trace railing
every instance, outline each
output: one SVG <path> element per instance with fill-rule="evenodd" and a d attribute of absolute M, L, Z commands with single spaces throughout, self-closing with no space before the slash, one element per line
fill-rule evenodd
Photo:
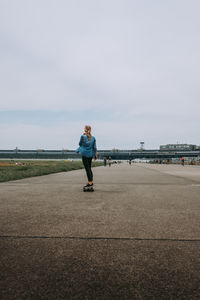
<path fill-rule="evenodd" d="M 136 150 L 124 150 L 120 151 L 104 150 L 98 150 L 98 158 L 101 159 L 110 157 L 115 160 L 141 159 L 168 159 L 186 157 L 200 157 L 200 150 L 190 151 L 178 151 L 144 150 L 140 151 Z M 60 150 L 45 150 L 41 151 L 33 150 L 20 150 L 16 151 L 10 150 L 0 150 L 0 158 L 3 159 L 76 159 L 82 157 L 73 150 L 64 151 Z"/>

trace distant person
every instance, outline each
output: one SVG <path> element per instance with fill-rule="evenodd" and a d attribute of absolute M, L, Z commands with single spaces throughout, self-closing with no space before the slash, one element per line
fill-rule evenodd
<path fill-rule="evenodd" d="M 96 161 L 97 157 L 97 152 L 96 141 L 95 137 L 91 135 L 91 126 L 87 125 L 86 125 L 84 129 L 84 133 L 82 134 L 80 138 L 79 147 L 76 151 L 76 152 L 80 152 L 82 156 L 82 161 L 87 175 L 88 181 L 88 182 L 83 188 L 84 191 L 93 191 L 93 173 L 91 168 L 92 160 L 93 156 Z"/>
<path fill-rule="evenodd" d="M 107 164 L 107 158 L 105 157 L 103 158 L 104 164 L 105 167 Z"/>
<path fill-rule="evenodd" d="M 184 157 L 181 158 L 182 166 L 184 166 L 184 161 L 185 161 Z"/>
<path fill-rule="evenodd" d="M 110 157 L 109 156 L 108 161 L 109 167 L 111 167 L 112 158 Z"/>
<path fill-rule="evenodd" d="M 129 165 L 131 165 L 132 161 L 133 160 L 129 159 Z"/>

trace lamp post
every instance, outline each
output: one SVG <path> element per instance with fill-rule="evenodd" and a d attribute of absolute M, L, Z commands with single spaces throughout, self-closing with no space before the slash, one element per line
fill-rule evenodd
<path fill-rule="evenodd" d="M 144 142 L 140 142 L 140 150 L 144 150 Z"/>

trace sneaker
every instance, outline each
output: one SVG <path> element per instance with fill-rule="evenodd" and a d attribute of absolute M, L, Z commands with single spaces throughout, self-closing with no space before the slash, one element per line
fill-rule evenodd
<path fill-rule="evenodd" d="M 88 184 L 84 186 L 84 188 L 88 187 L 92 187 L 93 185 L 93 183 L 91 184 L 88 183 Z"/>

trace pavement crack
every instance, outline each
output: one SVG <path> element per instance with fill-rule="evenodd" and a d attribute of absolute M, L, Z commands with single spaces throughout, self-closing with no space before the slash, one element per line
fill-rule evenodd
<path fill-rule="evenodd" d="M 164 241 L 171 242 L 200 242 L 200 239 L 188 239 L 168 238 L 148 238 L 120 237 L 89 237 L 69 236 L 43 236 L 35 235 L 25 236 L 5 235 L 0 235 L 0 239 L 61 239 L 80 240 L 112 240 L 131 241 L 155 241 L 166 242 Z"/>

